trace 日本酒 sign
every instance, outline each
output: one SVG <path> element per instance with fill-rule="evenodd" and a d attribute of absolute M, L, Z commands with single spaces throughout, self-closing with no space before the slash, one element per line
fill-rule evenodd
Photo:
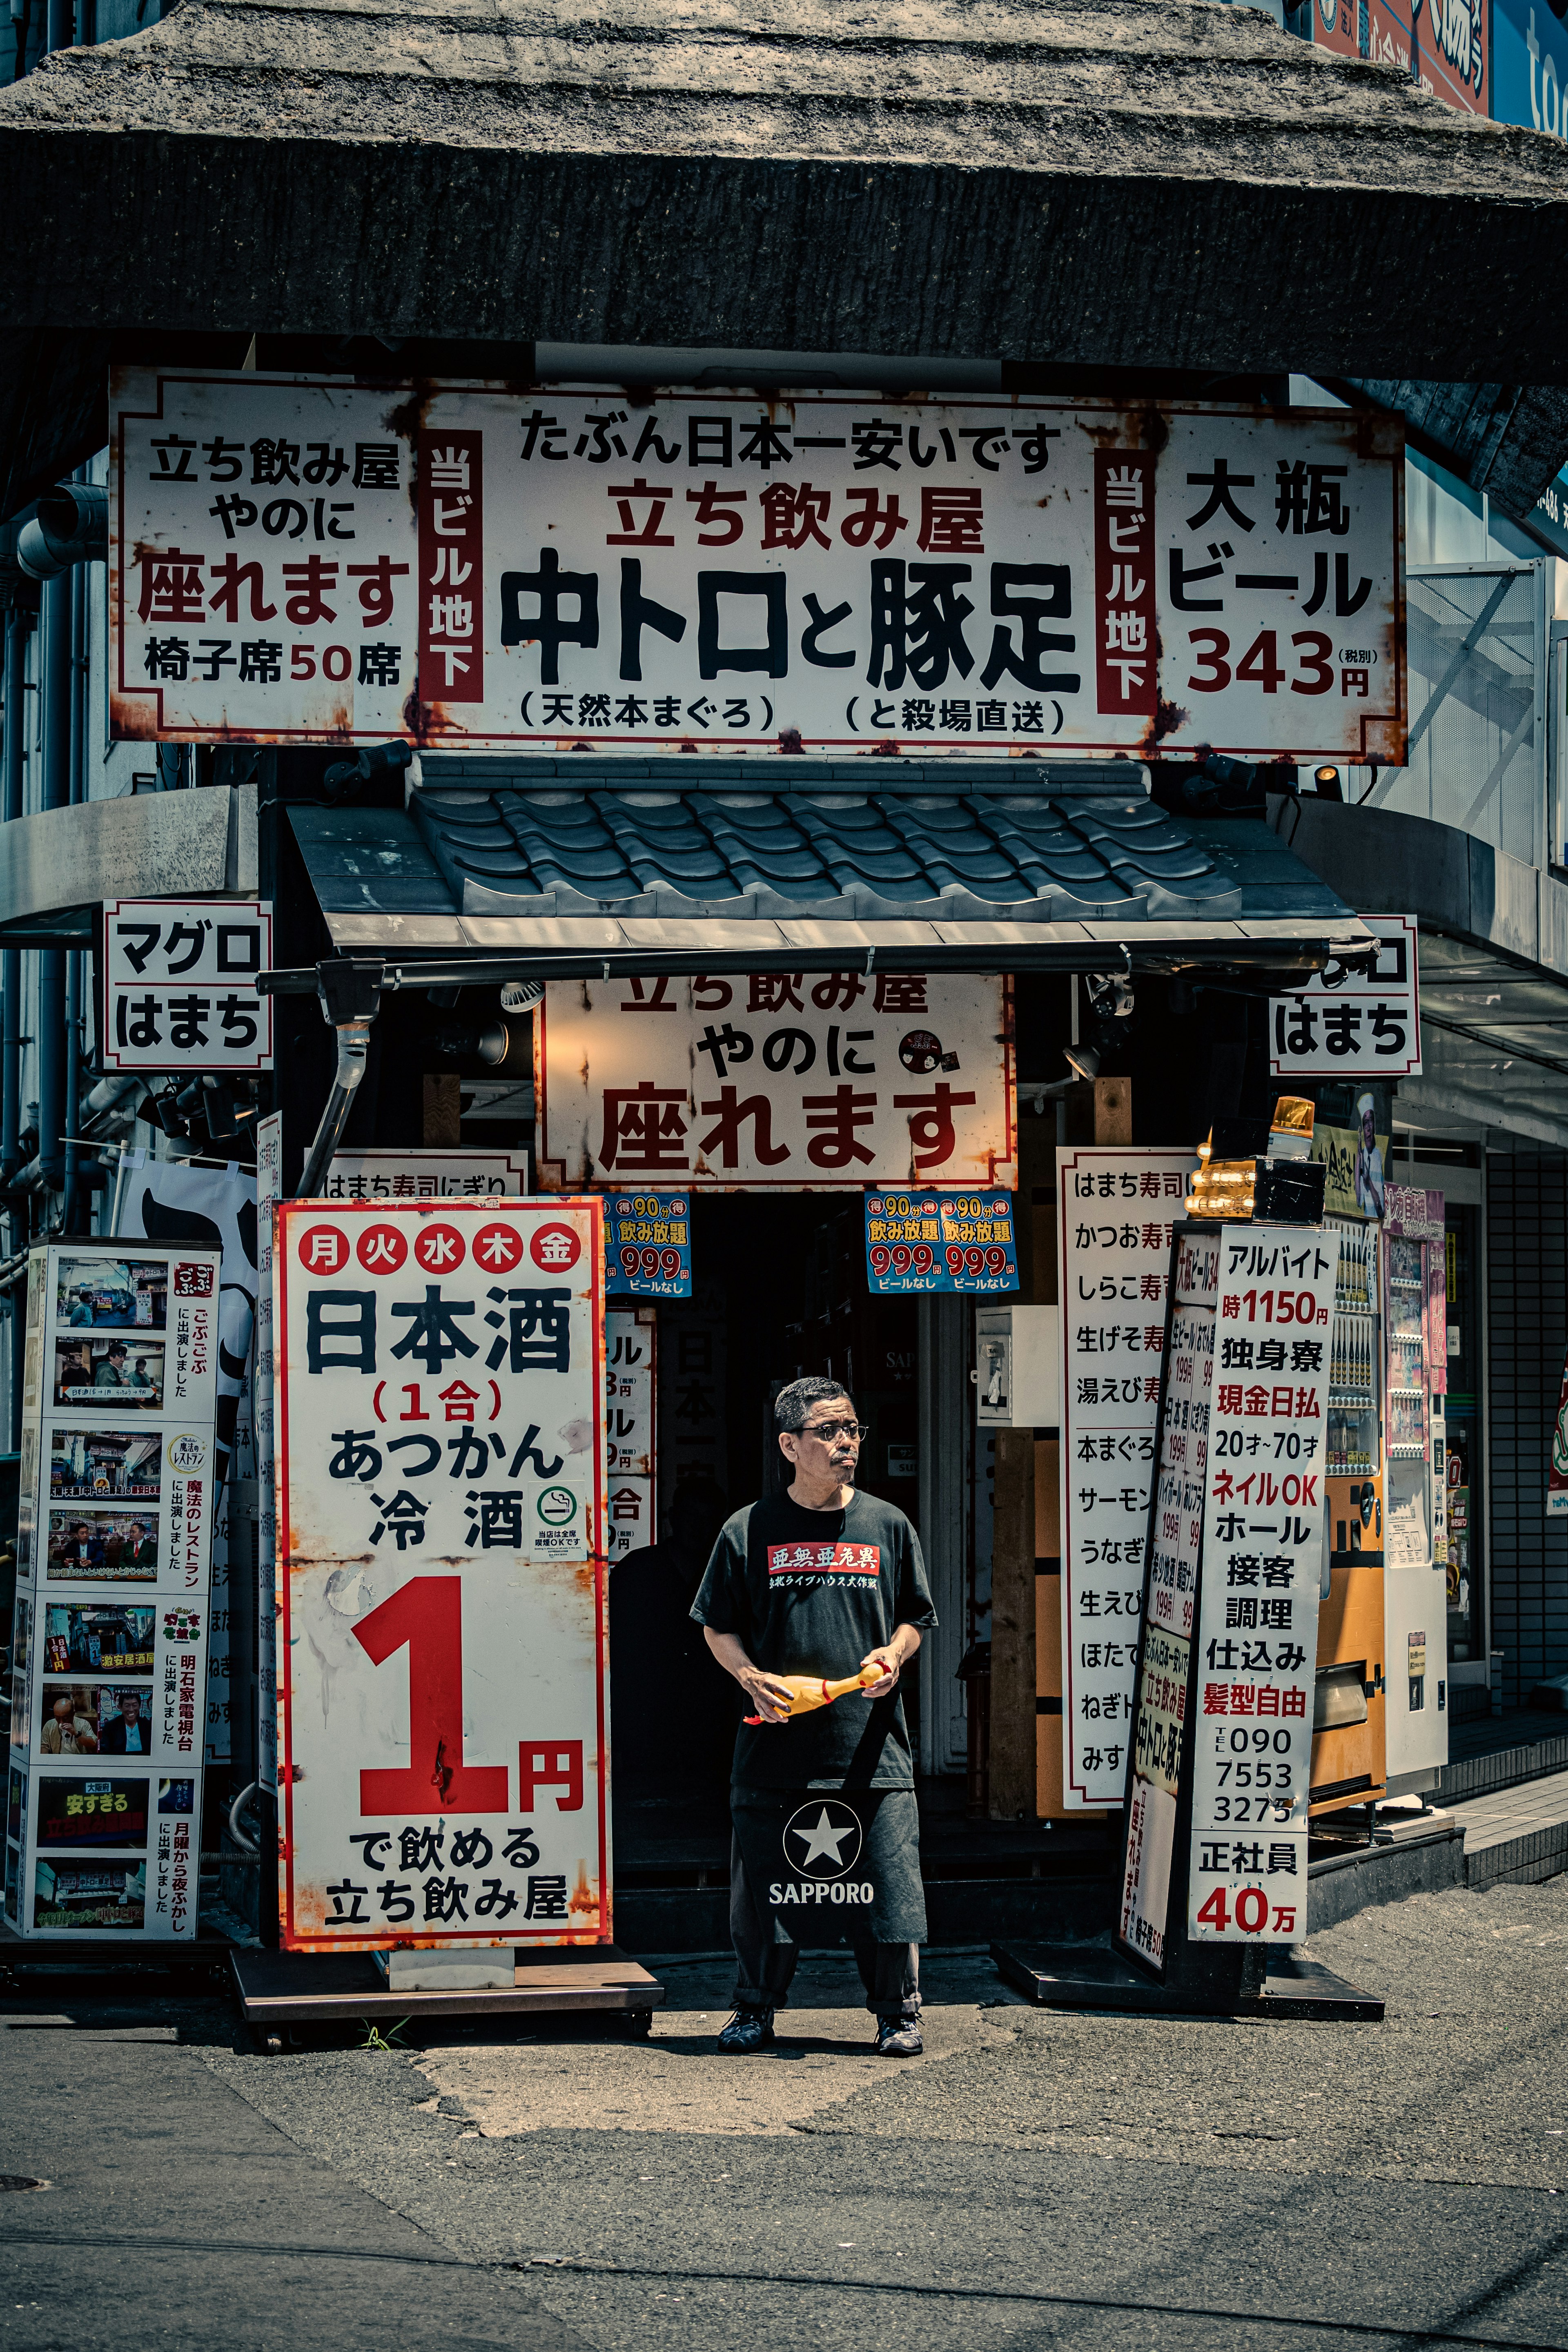
<path fill-rule="evenodd" d="M 164 1073 L 265 1070 L 272 1067 L 272 1000 L 258 993 L 258 975 L 272 962 L 272 919 L 269 901 L 119 899 L 103 903 L 100 1043 L 103 1063 L 110 1070 Z"/>
<path fill-rule="evenodd" d="M 692 391 L 633 407 L 611 389 L 506 391 L 128 369 L 112 377 L 111 727 L 120 738 L 345 740 L 405 733 L 426 742 L 643 750 L 662 745 L 930 750 L 1225 751 L 1286 758 L 1403 759 L 1402 426 L 1397 417 L 1150 404 L 1137 410 L 1014 395 L 943 404 L 832 392 L 769 399 Z"/>
<path fill-rule="evenodd" d="M 279 1206 L 276 1237 L 281 1930 L 286 1948 L 367 1949 L 402 1945 L 598 1941 L 610 1936 L 605 1729 L 605 1392 L 602 1233 L 597 1202 L 495 1199 L 414 1206 L 301 1200 Z"/>
<path fill-rule="evenodd" d="M 541 1189 L 624 1183 L 795 1190 L 919 1182 L 1009 1188 L 1013 1181 L 1014 1127 L 1010 996 L 1005 979 L 970 974 L 841 972 L 638 978 L 550 983 L 536 1016 L 537 1157 Z"/>

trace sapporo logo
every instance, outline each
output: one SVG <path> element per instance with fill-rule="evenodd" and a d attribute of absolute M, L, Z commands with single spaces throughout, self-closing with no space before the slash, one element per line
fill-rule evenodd
<path fill-rule="evenodd" d="M 576 1516 L 577 1499 L 572 1489 L 556 1486 L 542 1489 L 537 1500 L 538 1516 L 550 1527 L 563 1527 Z"/>
<path fill-rule="evenodd" d="M 832 1798 L 817 1798 L 799 1808 L 784 1825 L 784 1846 L 789 1866 L 803 1876 L 837 1877 L 850 1869 L 858 1858 L 862 1839 L 860 1821 L 852 1808 Z"/>

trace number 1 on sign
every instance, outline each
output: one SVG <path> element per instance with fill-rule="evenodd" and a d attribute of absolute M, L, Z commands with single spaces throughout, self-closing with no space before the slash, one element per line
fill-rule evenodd
<path fill-rule="evenodd" d="M 481 1813 L 504 1813 L 508 1807 L 508 1768 L 473 1766 L 463 1763 L 461 1579 L 428 1576 L 411 1579 L 353 1628 L 356 1638 L 376 1666 L 407 1646 L 410 1764 L 400 1768 L 361 1769 L 361 1811 L 364 1816 L 463 1810 Z"/>

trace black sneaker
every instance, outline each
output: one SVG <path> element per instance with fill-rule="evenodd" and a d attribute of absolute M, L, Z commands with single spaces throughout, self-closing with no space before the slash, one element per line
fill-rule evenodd
<path fill-rule="evenodd" d="M 875 2045 L 878 2054 L 895 2056 L 913 2056 L 923 2053 L 923 2043 L 917 2020 L 896 2017 L 883 2017 L 879 2020 Z"/>
<path fill-rule="evenodd" d="M 773 2010 L 758 2011 L 742 2009 L 731 2017 L 717 2037 L 717 2048 L 721 2053 L 748 2054 L 773 2045 Z"/>

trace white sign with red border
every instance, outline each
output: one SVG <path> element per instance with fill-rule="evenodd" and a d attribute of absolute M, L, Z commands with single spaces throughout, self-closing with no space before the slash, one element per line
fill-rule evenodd
<path fill-rule="evenodd" d="M 550 982 L 535 1021 L 538 1178 L 541 1190 L 592 1183 L 809 1190 L 910 1182 L 1011 1187 L 1016 1179 L 1011 990 L 1003 977 L 965 973 L 871 974 L 848 970 Z"/>
<path fill-rule="evenodd" d="M 494 1200 L 414 1206 L 296 1200 L 279 1208 L 276 1239 L 281 1936 L 288 1949 L 607 1941 L 611 1933 L 605 1693 L 605 1458 L 602 1223 L 597 1202 Z"/>

